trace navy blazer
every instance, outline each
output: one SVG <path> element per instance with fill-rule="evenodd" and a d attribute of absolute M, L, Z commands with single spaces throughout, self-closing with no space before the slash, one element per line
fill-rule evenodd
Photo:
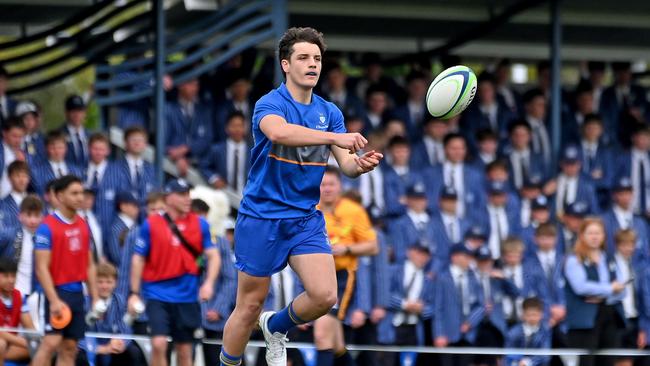
<path fill-rule="evenodd" d="M 96 193 L 95 203 L 93 209 L 101 227 L 104 239 L 110 237 L 111 227 L 117 214 L 115 197 L 118 193 L 130 190 L 127 183 L 129 179 L 124 172 L 116 162 L 108 161 L 107 166 L 100 182 L 98 182 L 98 189 Z M 90 172 L 86 169 L 86 176 Z M 87 180 L 93 180 L 90 176 Z"/>
<path fill-rule="evenodd" d="M 420 170 L 429 169 L 434 165 L 440 164 L 431 164 L 432 158 L 429 154 L 425 144 L 424 140 L 421 140 L 412 144 L 411 149 L 410 165 L 414 169 Z M 444 159 L 444 156 L 439 157 Z"/>
<path fill-rule="evenodd" d="M 535 276 L 541 280 L 540 286 L 545 288 L 544 293 L 547 294 L 546 298 L 541 300 L 549 301 L 547 305 L 565 305 L 566 302 L 564 289 L 565 283 L 563 272 L 562 272 L 564 264 L 564 253 L 556 249 L 555 261 L 551 276 L 547 279 L 542 265 L 538 257 L 536 252 L 528 253 L 523 263 L 524 267 L 529 267 L 531 273 L 536 273 L 541 274 L 541 277 Z"/>
<path fill-rule="evenodd" d="M 170 148 L 185 145 L 189 147 L 190 151 L 190 157 L 197 159 L 203 158 L 208 151 L 209 147 L 213 140 L 214 112 L 208 104 L 201 102 L 197 102 L 194 107 L 194 114 L 191 119 L 185 116 L 178 101 L 174 101 L 166 104 L 165 109 L 165 119 L 168 129 L 166 133 L 167 137 L 165 147 Z"/>
<path fill-rule="evenodd" d="M 351 90 L 347 90 L 344 105 L 340 105 L 337 103 L 335 103 L 342 112 L 345 117 L 352 116 L 362 118 L 366 113 L 363 101 Z M 334 103 L 328 93 L 323 96 L 329 101 Z"/>
<path fill-rule="evenodd" d="M 528 176 L 532 173 L 534 173 L 541 176 L 542 180 L 546 180 L 548 177 L 546 173 L 546 168 L 542 154 L 533 152 L 532 149 L 529 149 Z M 506 145 L 502 150 L 499 155 L 502 159 L 506 161 L 508 169 L 509 184 L 517 189 L 522 188 L 515 185 L 515 177 L 513 159 L 513 150 L 510 145 Z M 523 176 L 523 180 L 525 180 L 527 176 Z"/>
<path fill-rule="evenodd" d="M 401 200 L 405 196 L 406 188 L 404 185 L 402 180 L 388 164 L 380 164 L 379 168 L 382 174 L 383 182 L 383 194 L 385 206 L 384 210 L 381 214 L 381 218 L 387 218 L 391 219 L 401 216 L 405 211 L 405 207 Z M 344 176 L 342 178 L 343 189 L 354 189 L 359 191 L 360 187 L 360 178 L 354 179 Z"/>
<path fill-rule="evenodd" d="M 0 220 L 5 228 L 20 226 L 21 225 L 18 218 L 19 212 L 19 208 L 13 197 L 10 194 L 0 201 Z"/>
<path fill-rule="evenodd" d="M 608 144 L 616 144 L 621 142 L 618 139 L 622 130 L 622 125 L 620 122 L 620 118 L 623 107 L 619 102 L 616 93 L 616 86 L 611 86 L 603 90 L 601 95 L 599 111 L 603 118 L 605 126 L 605 136 Z M 630 86 L 630 105 L 641 109 L 641 112 L 645 117 L 648 112 L 645 88 L 634 84 Z"/>
<path fill-rule="evenodd" d="M 213 142 L 217 143 L 225 141 L 227 137 L 226 131 L 225 131 L 228 120 L 229 115 L 237 110 L 234 104 L 231 99 L 226 99 L 220 103 L 214 108 L 215 112 L 215 116 L 212 127 L 213 133 Z M 248 100 L 249 110 L 245 116 L 246 122 L 251 123 L 250 119 L 252 115 L 255 104 L 254 100 Z"/>
<path fill-rule="evenodd" d="M 635 267 L 637 271 L 636 274 L 637 286 L 635 286 L 636 292 L 637 308 L 639 315 L 639 329 L 646 332 L 646 334 L 650 334 L 650 309 L 650 268 L 646 265 L 639 265 Z M 650 345 L 650 338 L 646 344 Z"/>
<path fill-rule="evenodd" d="M 391 262 L 402 263 L 406 260 L 406 252 L 409 246 L 416 243 L 427 246 L 430 249 L 435 269 L 438 265 L 448 260 L 448 254 L 439 253 L 439 249 L 442 245 L 432 224 L 432 216 L 428 224 L 420 232 L 416 227 L 407 213 L 396 219 L 387 220 L 386 225 L 387 236 L 389 239 L 389 248 L 392 249 Z"/>
<path fill-rule="evenodd" d="M 478 171 L 472 166 L 467 163 L 463 164 L 463 179 L 464 191 L 462 196 L 466 216 L 471 218 L 472 213 L 486 205 L 487 199 L 484 188 L 485 184 L 484 173 Z M 429 172 L 422 172 L 423 178 L 427 187 L 427 195 L 429 199 L 429 209 L 433 211 L 439 209 L 438 201 L 445 182 L 443 172 L 444 172 L 443 163 L 430 169 Z"/>
<path fill-rule="evenodd" d="M 75 165 L 81 167 L 87 166 L 89 157 L 88 154 L 89 151 L 88 140 L 90 136 L 90 132 L 84 127 L 81 128 L 84 130 L 85 138 L 85 154 L 77 155 L 74 148 L 73 135 L 72 137 L 65 121 L 62 126 L 59 130 L 66 136 L 67 148 L 66 153 L 65 160 L 68 164 Z"/>
<path fill-rule="evenodd" d="M 447 269 L 436 276 L 435 282 L 433 336 L 434 339 L 441 336 L 446 337 L 449 343 L 455 343 L 463 339 L 471 343 L 475 341 L 477 333 L 477 327 L 483 318 L 485 313 L 483 294 L 479 283 L 474 273 L 470 270 L 468 279 L 469 283 L 470 305 L 470 314 L 466 317 L 462 315 L 462 305 L 458 291 L 450 271 Z M 465 322 L 470 323 L 470 330 L 465 334 L 461 334 L 460 330 L 461 326 Z"/>
<path fill-rule="evenodd" d="M 397 314 L 401 312 L 402 308 L 402 301 L 406 300 L 408 295 L 404 286 L 404 272 L 405 268 L 404 264 L 396 264 L 389 267 L 389 290 L 390 300 L 386 317 L 382 320 L 378 330 L 378 336 L 381 343 L 386 344 L 391 344 L 395 342 L 395 328 L 393 325 L 393 320 Z M 422 312 L 416 325 L 418 337 L 418 345 L 424 345 L 424 329 L 422 320 L 427 320 L 433 318 L 434 314 L 434 306 L 433 302 L 434 288 L 433 276 L 427 273 L 425 268 L 423 286 L 418 298 L 424 304 Z"/>
<path fill-rule="evenodd" d="M 449 250 L 453 244 L 458 243 L 452 241 L 447 234 L 447 228 L 445 227 L 442 215 L 439 211 L 435 211 L 431 216 L 431 220 L 429 224 L 432 228 L 433 234 L 435 239 L 438 262 L 440 262 L 432 268 L 435 272 L 439 271 L 442 267 L 449 265 Z M 471 226 L 471 221 L 465 218 L 460 218 L 458 221 L 460 232 L 460 240 L 457 242 L 463 242 L 465 235 Z"/>
<path fill-rule="evenodd" d="M 237 271 L 234 264 L 234 256 L 230 248 L 230 243 L 224 238 L 218 237 L 216 241 L 216 245 L 221 258 L 221 265 L 215 286 L 213 297 L 209 301 L 201 303 L 202 315 L 202 324 L 203 328 L 215 331 L 222 331 L 228 318 L 234 309 L 237 290 Z M 220 319 L 214 322 L 207 321 L 205 314 L 210 310 L 216 311 L 220 315 Z"/>
<path fill-rule="evenodd" d="M 421 139 L 422 135 L 422 128 L 426 119 L 428 119 L 430 115 L 429 114 L 426 105 L 423 106 L 423 111 L 421 120 L 417 121 L 413 121 L 408 108 L 408 104 L 402 104 L 404 105 L 397 106 L 392 113 L 393 117 L 398 119 L 404 122 L 409 138 L 413 141 L 417 141 Z"/>
<path fill-rule="evenodd" d="M 580 174 L 578 178 L 577 189 L 574 203 L 579 201 L 588 203 L 590 212 L 592 214 L 598 214 L 600 211 L 600 206 L 598 202 L 594 185 L 590 178 L 584 174 Z M 558 209 L 562 206 L 560 202 L 557 202 L 559 195 L 557 191 L 550 200 L 553 207 L 553 211 L 557 213 Z M 558 185 L 558 191 L 560 188 L 558 183 Z"/>
<path fill-rule="evenodd" d="M 30 166 L 31 170 L 32 184 L 36 193 L 42 198 L 44 195 L 47 183 L 56 178 L 56 176 L 48 160 L 46 158 L 34 164 L 35 165 Z M 84 172 L 80 167 L 66 162 L 68 173 L 76 176 L 83 180 L 84 180 Z"/>
<path fill-rule="evenodd" d="M 479 100 L 474 101 L 462 114 L 460 122 L 461 129 L 465 135 L 471 150 L 474 154 L 478 151 L 478 147 L 476 137 L 477 132 L 484 130 L 492 130 L 497 136 L 499 143 L 507 140 L 509 135 L 508 130 L 509 125 L 516 116 L 504 103 L 497 99 L 497 130 L 493 129 L 488 117 L 481 112 Z"/>
<path fill-rule="evenodd" d="M 494 327 L 496 327 L 505 339 L 507 332 L 507 324 L 503 308 L 503 298 L 507 296 L 512 296 L 517 297 L 519 294 L 519 289 L 511 282 L 505 279 L 500 279 L 491 277 L 489 281 L 489 292 L 490 298 L 485 299 L 486 311 L 484 319 L 488 320 Z M 484 294 L 485 294 L 485 290 L 483 281 L 479 281 Z M 491 305 L 491 308 L 488 312 L 488 305 Z M 478 273 L 477 276 L 481 276 Z"/>
<path fill-rule="evenodd" d="M 141 205 L 142 214 L 144 214 L 144 209 L 146 206 L 146 199 L 147 195 L 157 189 L 158 185 L 156 182 L 156 178 L 154 168 L 152 164 L 143 160 L 142 175 L 141 179 L 138 183 L 134 181 L 130 171 L 128 163 L 125 157 L 115 162 L 120 168 L 122 170 L 121 174 L 125 177 L 126 189 L 128 190 L 137 198 Z"/>
<path fill-rule="evenodd" d="M 600 216 L 605 225 L 607 249 L 609 254 L 614 254 L 616 250 L 616 247 L 614 238 L 616 233 L 622 228 L 617 219 L 613 207 Z M 646 256 L 648 255 L 649 246 L 648 241 L 648 226 L 645 220 L 640 215 L 633 215 L 632 228 L 635 232 L 637 236 L 636 250 L 639 255 Z"/>
<path fill-rule="evenodd" d="M 577 145 L 582 157 L 582 172 L 590 178 L 597 190 L 608 190 L 611 188 L 615 178 L 614 172 L 618 169 L 615 166 L 616 160 L 615 155 L 612 149 L 605 146 L 601 143 L 599 143 L 596 151 L 596 155 L 591 162 L 588 162 L 588 158 L 584 152 L 582 144 Z"/>
<path fill-rule="evenodd" d="M 520 207 L 520 203 L 509 198 L 505 207 L 505 211 L 508 223 L 508 236 L 515 235 L 519 235 L 521 232 Z M 475 210 L 472 221 L 483 228 L 488 236 L 489 237 L 491 233 L 490 217 L 488 207 L 484 206 L 479 210 Z"/>
<path fill-rule="evenodd" d="M 551 331 L 541 324 L 538 331 L 533 334 L 527 343 L 522 324 L 517 324 L 508 331 L 505 347 L 510 348 L 548 349 L 551 349 Z M 525 357 L 531 359 L 531 366 L 546 366 L 550 360 L 550 356 L 547 355 L 543 356 L 539 355 L 537 356 L 507 355 L 505 364 L 509 365 L 513 362 L 518 361 Z"/>
<path fill-rule="evenodd" d="M 216 176 L 221 179 L 227 181 L 229 176 L 228 168 L 227 143 L 224 141 L 211 146 L 209 151 L 200 161 L 200 170 L 206 181 L 209 181 L 212 176 Z M 245 170 L 243 174 L 245 181 L 248 177 L 247 173 L 250 169 L 250 145 L 246 150 L 245 163 Z"/>
<path fill-rule="evenodd" d="M 117 268 L 119 268 L 123 257 L 122 252 L 125 247 L 126 237 L 129 230 L 125 222 L 118 216 L 116 216 L 111 226 L 111 229 L 108 236 L 105 236 L 104 245 L 104 252 L 109 262 L 110 262 Z"/>
<path fill-rule="evenodd" d="M 46 155 L 44 137 L 41 132 L 36 132 L 31 135 L 31 140 L 28 145 L 25 141 L 22 147 L 25 152 L 28 159 L 29 165 L 34 161 L 43 159 Z"/>

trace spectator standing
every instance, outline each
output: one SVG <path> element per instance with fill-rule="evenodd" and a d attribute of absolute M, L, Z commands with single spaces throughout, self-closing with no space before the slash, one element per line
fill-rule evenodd
<path fill-rule="evenodd" d="M 152 213 L 140 228 L 131 267 L 131 287 L 128 303 L 130 314 L 136 314 L 135 304 L 143 299 L 147 301 L 146 309 L 152 336 L 152 366 L 167 366 L 168 335 L 173 338 L 179 366 L 190 366 L 192 361 L 192 343 L 194 339 L 194 331 L 201 326 L 201 312 L 198 300 L 207 301 L 212 298 L 216 278 L 220 264 L 220 257 L 211 240 L 210 229 L 206 221 L 190 211 L 191 200 L 189 195 L 190 187 L 183 179 L 174 179 L 165 186 L 165 195 L 166 211 L 162 213 Z M 199 290 L 199 266 L 196 260 L 204 254 L 206 258 L 206 275 L 204 281 Z"/>

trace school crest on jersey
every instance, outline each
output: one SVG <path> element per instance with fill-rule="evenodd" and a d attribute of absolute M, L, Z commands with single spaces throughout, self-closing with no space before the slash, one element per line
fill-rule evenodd
<path fill-rule="evenodd" d="M 323 129 L 323 130 L 328 128 L 328 126 L 325 115 L 324 114 L 319 112 L 319 121 L 317 125 L 317 129 Z"/>

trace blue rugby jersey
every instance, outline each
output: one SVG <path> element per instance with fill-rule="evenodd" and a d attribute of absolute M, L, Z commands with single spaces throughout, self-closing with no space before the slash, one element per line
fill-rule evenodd
<path fill-rule="evenodd" d="M 314 212 L 320 197 L 320 185 L 331 149 L 328 145 L 299 147 L 291 147 L 272 143 L 260 129 L 260 122 L 266 115 L 278 115 L 290 123 L 317 130 L 338 133 L 346 133 L 342 112 L 333 104 L 312 93 L 311 104 L 302 104 L 294 101 L 284 84 L 259 99 L 255 106 L 252 121 L 252 128 L 255 144 L 251 153 L 251 168 L 239 212 L 254 217 L 266 219 L 296 218 L 306 216 Z"/>

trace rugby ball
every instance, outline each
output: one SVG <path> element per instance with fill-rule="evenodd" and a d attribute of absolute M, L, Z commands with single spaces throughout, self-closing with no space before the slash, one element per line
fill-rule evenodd
<path fill-rule="evenodd" d="M 448 119 L 457 115 L 467 108 L 472 101 L 476 93 L 477 87 L 477 79 L 475 74 L 470 68 L 460 65 L 448 68 L 439 74 L 433 81 L 429 87 L 426 97 L 426 103 L 428 111 L 433 117 L 443 119 Z"/>

